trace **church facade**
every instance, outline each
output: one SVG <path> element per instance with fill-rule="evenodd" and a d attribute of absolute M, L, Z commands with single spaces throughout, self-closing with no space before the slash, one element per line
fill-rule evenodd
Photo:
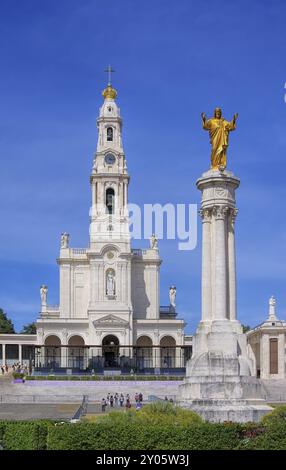
<path fill-rule="evenodd" d="M 88 248 L 72 248 L 69 244 L 69 234 L 63 233 L 58 257 L 60 289 L 59 306 L 50 306 L 47 301 L 48 287 L 41 285 L 41 309 L 39 318 L 36 323 L 37 333 L 32 342 L 38 346 L 38 356 L 34 359 L 38 368 L 50 367 L 102 370 L 107 367 L 119 367 L 127 371 L 133 369 L 160 370 L 160 368 L 183 368 L 188 357 L 183 347 L 187 344 L 184 334 L 185 321 L 177 318 L 175 303 L 176 291 L 174 287 L 170 288 L 170 306 L 160 308 L 160 268 L 161 262 L 156 235 L 152 235 L 149 249 L 132 249 L 129 229 L 128 198 L 129 175 L 122 142 L 122 121 L 116 99 L 117 92 L 109 83 L 103 94 L 104 100 L 97 119 L 98 135 L 97 147 L 90 176 L 91 196 L 92 202 L 90 212 L 90 242 Z"/>
<path fill-rule="evenodd" d="M 176 287 L 170 287 L 168 306 L 160 307 L 160 268 L 161 262 L 156 235 L 151 235 L 149 249 L 132 249 L 128 213 L 128 188 L 130 179 L 122 143 L 122 121 L 116 101 L 116 91 L 109 83 L 103 94 L 104 99 L 97 122 L 98 140 L 90 177 L 91 197 L 89 244 L 88 248 L 74 248 L 69 245 L 69 233 L 62 233 L 58 259 L 60 288 L 59 305 L 51 306 L 48 302 L 48 286 L 42 285 L 40 290 L 41 304 L 39 317 L 36 323 L 37 331 L 36 335 L 18 334 L 0 334 L 0 363 L 10 365 L 16 362 L 29 364 L 31 371 L 40 372 L 57 371 L 65 373 L 69 370 L 102 373 L 107 369 L 118 370 L 122 373 L 138 372 L 147 373 L 184 373 L 186 364 L 192 353 L 193 337 L 184 334 L 185 321 L 177 317 L 176 306 Z M 286 322 L 278 319 L 276 315 L 275 298 L 270 298 L 268 319 L 247 333 L 247 348 L 253 359 L 253 375 L 266 379 L 286 379 L 286 353 L 285 346 Z M 212 255 L 209 249 L 213 245 L 209 243 L 211 214 L 217 227 L 224 219 L 224 215 L 216 211 L 210 212 L 208 207 L 202 212 L 203 236 L 202 316 L 204 321 L 213 309 L 217 313 L 226 308 L 227 301 L 220 302 L 217 287 L 210 282 L 212 278 L 210 255 L 216 256 L 220 247 L 219 242 L 225 243 L 225 236 L 215 237 L 218 245 Z M 235 259 L 233 229 L 235 212 L 230 212 L 228 243 L 228 255 L 224 258 L 225 249 L 220 251 L 219 261 L 232 262 L 226 271 L 231 274 L 229 282 L 221 283 L 220 288 L 228 286 L 228 312 L 222 311 L 235 323 L 236 313 L 235 290 Z M 215 194 L 220 198 L 225 191 L 217 190 Z"/>

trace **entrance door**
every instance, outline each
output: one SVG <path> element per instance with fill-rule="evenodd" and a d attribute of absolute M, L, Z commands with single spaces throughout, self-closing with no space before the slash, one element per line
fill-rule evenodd
<path fill-rule="evenodd" d="M 104 368 L 110 368 L 119 367 L 119 341 L 117 337 L 113 335 L 108 335 L 103 339 L 102 344 L 102 352 L 104 360 Z"/>

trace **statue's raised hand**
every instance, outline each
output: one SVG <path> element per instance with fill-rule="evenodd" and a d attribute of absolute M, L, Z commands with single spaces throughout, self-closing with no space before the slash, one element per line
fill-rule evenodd
<path fill-rule="evenodd" d="M 201 116 L 204 123 L 206 120 L 206 114 L 203 112 L 202 111 Z"/>

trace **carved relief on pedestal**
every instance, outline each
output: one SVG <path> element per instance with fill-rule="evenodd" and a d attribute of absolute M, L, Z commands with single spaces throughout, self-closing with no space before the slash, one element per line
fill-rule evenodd
<path fill-rule="evenodd" d="M 214 197 L 217 198 L 226 198 L 228 194 L 227 189 L 227 188 L 226 184 L 221 184 L 221 185 L 214 188 Z"/>

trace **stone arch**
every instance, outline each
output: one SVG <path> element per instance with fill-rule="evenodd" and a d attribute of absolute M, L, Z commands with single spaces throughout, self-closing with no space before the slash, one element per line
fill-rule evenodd
<path fill-rule="evenodd" d="M 151 346 L 153 345 L 153 341 L 151 337 L 152 336 L 150 336 L 146 334 L 143 334 L 139 336 L 136 341 L 136 345 L 141 346 Z"/>
<path fill-rule="evenodd" d="M 68 341 L 68 345 L 71 346 L 80 347 L 85 345 L 85 343 L 84 339 L 81 335 L 77 334 L 73 334 L 69 337 Z"/>
<path fill-rule="evenodd" d="M 59 336 L 55 334 L 48 334 L 45 338 L 44 344 L 46 345 L 44 346 L 61 346 L 61 340 Z"/>
<path fill-rule="evenodd" d="M 48 369 L 52 369 L 59 368 L 61 365 L 61 341 L 59 337 L 55 334 L 50 334 L 45 337 L 44 346 L 45 344 L 44 362 L 44 366 L 50 368 Z"/>
<path fill-rule="evenodd" d="M 165 335 L 161 338 L 160 342 L 161 362 L 161 367 L 164 368 L 171 368 L 175 367 L 176 361 L 176 340 L 170 335 Z"/>
<path fill-rule="evenodd" d="M 112 126 L 108 126 L 106 129 L 106 135 L 107 141 L 112 142 L 114 138 L 114 130 Z"/>
<path fill-rule="evenodd" d="M 108 334 L 103 337 L 102 342 L 102 354 L 104 361 L 104 366 L 105 368 L 109 368 L 118 367 L 119 365 L 119 347 L 120 343 L 118 337 L 113 334 Z"/>
<path fill-rule="evenodd" d="M 136 368 L 140 371 L 141 371 L 146 368 L 150 368 L 153 367 L 153 347 L 152 349 L 153 343 L 152 338 L 148 335 L 142 334 L 137 338 L 136 345 L 136 355 L 135 353 L 136 361 Z"/>
<path fill-rule="evenodd" d="M 111 215 L 112 214 L 114 214 L 115 206 L 115 189 L 109 186 L 105 189 L 105 202 L 107 213 Z"/>
<path fill-rule="evenodd" d="M 84 368 L 85 352 L 84 345 L 85 347 L 85 342 L 82 336 L 77 334 L 74 334 L 69 337 L 68 343 L 67 354 L 67 364 L 69 368 L 77 368 L 82 369 Z"/>
<path fill-rule="evenodd" d="M 112 243 L 110 243 L 106 245 L 105 244 L 100 253 L 101 256 L 105 256 L 109 251 L 114 252 L 115 256 L 118 256 L 120 252 L 119 247 L 116 245 Z"/>

